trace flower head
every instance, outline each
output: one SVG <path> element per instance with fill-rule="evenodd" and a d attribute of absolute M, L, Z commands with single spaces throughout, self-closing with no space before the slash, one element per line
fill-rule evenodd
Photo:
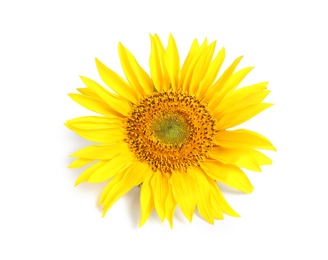
<path fill-rule="evenodd" d="M 271 164 L 271 160 L 256 149 L 276 150 L 272 144 L 263 136 L 251 131 L 242 129 L 228 130 L 248 120 L 272 105 L 262 102 L 269 92 L 266 88 L 267 82 L 260 83 L 241 88 L 237 88 L 245 76 L 251 71 L 252 67 L 245 68 L 235 72 L 241 57 L 237 58 L 218 78 L 219 72 L 225 56 L 225 50 L 221 49 L 214 58 L 215 42 L 208 44 L 207 39 L 200 46 L 197 40 L 193 42 L 188 55 L 181 67 L 178 51 L 174 38 L 170 35 L 166 50 L 157 36 L 151 36 L 150 75 L 140 66 L 134 57 L 123 45 L 119 43 L 119 56 L 126 78 L 125 80 L 98 60 L 95 60 L 100 76 L 108 88 L 103 87 L 91 79 L 80 77 L 87 87 L 78 89 L 81 94 L 69 94 L 72 99 L 86 108 L 100 114 L 100 116 L 89 116 L 68 120 L 66 126 L 81 136 L 96 143 L 72 154 L 77 160 L 70 165 L 73 169 L 94 162 L 77 178 L 76 185 L 86 181 L 92 183 L 109 181 L 98 202 L 103 205 L 103 215 L 123 195 L 136 186 L 140 186 L 141 225 L 145 223 L 154 207 L 161 220 L 167 219 L 171 226 L 176 205 L 190 222 L 196 208 L 204 219 L 210 223 L 214 223 L 214 219 L 223 219 L 223 214 L 239 216 L 228 204 L 217 186 L 217 181 L 249 194 L 254 188 L 241 168 L 259 171 L 261 165 Z"/>

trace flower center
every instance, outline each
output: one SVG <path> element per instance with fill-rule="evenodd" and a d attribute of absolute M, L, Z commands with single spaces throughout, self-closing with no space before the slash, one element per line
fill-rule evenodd
<path fill-rule="evenodd" d="M 186 142 L 190 133 L 190 127 L 187 120 L 183 114 L 177 113 L 172 113 L 174 114 L 161 115 L 154 119 L 151 126 L 151 130 L 153 131 L 155 138 L 159 140 L 161 143 L 166 144 L 177 145 Z"/>
<path fill-rule="evenodd" d="M 183 93 L 164 92 L 160 93 L 155 93 L 143 99 L 137 104 L 133 105 L 131 113 L 127 119 L 125 126 L 127 137 L 124 141 L 128 143 L 130 149 L 136 156 L 139 161 L 147 163 L 151 166 L 154 171 L 159 170 L 166 173 L 170 173 L 175 170 L 180 171 L 186 171 L 189 166 L 194 165 L 198 165 L 198 162 L 205 159 L 207 152 L 213 145 L 213 138 L 216 132 L 214 128 L 215 122 L 211 115 L 207 111 L 205 105 L 201 104 L 197 98 Z"/>

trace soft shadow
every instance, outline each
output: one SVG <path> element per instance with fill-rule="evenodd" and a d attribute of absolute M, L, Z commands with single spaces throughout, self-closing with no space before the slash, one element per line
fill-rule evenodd
<path fill-rule="evenodd" d="M 136 228 L 137 230 L 138 226 L 140 217 L 140 187 L 135 187 L 126 194 L 125 196 L 128 203 L 128 207 L 129 215 L 131 220 L 131 224 L 135 230 Z"/>

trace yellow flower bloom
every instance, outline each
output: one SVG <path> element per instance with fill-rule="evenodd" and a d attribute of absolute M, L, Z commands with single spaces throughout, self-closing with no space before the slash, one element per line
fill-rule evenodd
<path fill-rule="evenodd" d="M 100 198 L 99 204 L 103 204 L 103 216 L 118 199 L 134 187 L 140 185 L 141 225 L 143 225 L 154 208 L 162 221 L 166 218 L 172 227 L 172 223 L 175 207 L 179 207 L 186 218 L 191 221 L 196 207 L 203 218 L 212 225 L 215 219 L 223 219 L 223 213 L 232 216 L 239 216 L 228 204 L 219 189 L 216 182 L 220 182 L 246 193 L 250 193 L 254 188 L 240 167 L 260 172 L 260 165 L 271 164 L 271 160 L 256 149 L 276 150 L 272 144 L 264 137 L 254 132 L 242 129 L 234 130 L 227 130 L 246 121 L 270 106 L 262 101 L 268 95 L 267 82 L 236 89 L 244 77 L 251 71 L 252 67 L 245 68 L 234 72 L 242 57 L 237 58 L 218 78 L 219 71 L 226 55 L 223 48 L 213 58 L 216 42 L 209 44 L 206 39 L 200 46 L 197 40 L 193 42 L 187 58 L 181 66 L 177 47 L 174 38 L 170 35 L 166 50 L 157 35 L 151 36 L 150 75 L 140 66 L 134 57 L 123 45 L 119 44 L 119 57 L 126 77 L 126 81 L 98 60 L 96 64 L 101 78 L 110 90 L 87 78 L 81 77 L 86 87 L 78 89 L 81 94 L 70 94 L 71 98 L 81 105 L 101 115 L 81 117 L 67 121 L 66 126 L 82 137 L 96 143 L 72 154 L 77 159 L 69 167 L 76 168 L 95 162 L 82 173 L 76 181 L 76 185 L 86 181 L 90 183 L 97 183 L 109 181 Z"/>

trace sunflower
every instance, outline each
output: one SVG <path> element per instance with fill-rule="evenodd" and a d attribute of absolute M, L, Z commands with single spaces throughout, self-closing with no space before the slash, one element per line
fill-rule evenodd
<path fill-rule="evenodd" d="M 69 167 L 76 168 L 92 163 L 77 179 L 76 186 L 82 182 L 97 183 L 109 181 L 102 193 L 99 202 L 103 207 L 103 216 L 119 198 L 136 186 L 140 186 L 140 205 L 141 211 L 140 226 L 144 224 L 154 207 L 161 221 L 168 220 L 171 226 L 176 206 L 180 208 L 185 217 L 191 222 L 196 208 L 205 221 L 213 224 L 215 219 L 223 219 L 224 215 L 239 216 L 225 200 L 217 184 L 219 182 L 246 193 L 252 192 L 253 187 L 246 175 L 240 168 L 261 172 L 260 166 L 271 164 L 271 160 L 257 149 L 275 150 L 274 146 L 262 135 L 245 129 L 230 129 L 246 121 L 272 105 L 261 101 L 268 95 L 267 82 L 260 83 L 241 88 L 236 88 L 253 67 L 248 67 L 235 72 L 237 66 L 243 57 L 238 58 L 218 77 L 219 72 L 225 57 L 224 47 L 214 56 L 216 42 L 208 43 L 207 39 L 200 45 L 197 40 L 193 41 L 189 52 L 181 67 L 177 46 L 173 36 L 169 36 L 168 44 L 165 48 L 156 34 L 151 36 L 150 75 L 140 66 L 134 56 L 119 42 L 118 49 L 120 60 L 126 79 L 120 76 L 96 59 L 96 65 L 101 78 L 109 89 L 86 77 L 81 78 L 86 87 L 77 89 L 80 93 L 68 94 L 72 99 L 84 107 L 95 112 L 101 116 L 89 116 L 73 119 L 66 122 L 67 127 L 86 139 L 96 143 L 72 154 L 76 159 Z"/>

